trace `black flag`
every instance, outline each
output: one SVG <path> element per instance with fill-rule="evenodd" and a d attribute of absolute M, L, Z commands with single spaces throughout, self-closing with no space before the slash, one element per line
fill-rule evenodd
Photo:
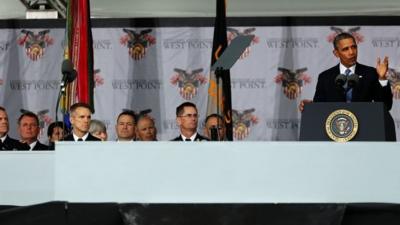
<path fill-rule="evenodd" d="M 214 71 L 210 71 L 210 82 L 208 92 L 208 96 L 207 115 L 215 113 L 219 114 L 224 117 L 226 125 L 226 140 L 233 140 L 232 129 L 232 116 L 231 83 L 230 74 L 229 70 L 225 71 L 218 72 L 220 77 L 218 81 Z M 228 44 L 227 37 L 226 14 L 226 4 L 225 0 L 216 0 L 217 5 L 216 10 L 216 14 L 214 26 L 213 44 L 211 62 L 212 66 L 222 54 L 226 48 Z"/>

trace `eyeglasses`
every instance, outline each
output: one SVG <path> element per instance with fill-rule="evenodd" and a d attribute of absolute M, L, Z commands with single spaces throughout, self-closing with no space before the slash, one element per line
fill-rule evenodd
<path fill-rule="evenodd" d="M 193 118 L 198 118 L 198 114 L 188 114 L 179 116 L 180 117 Z"/>

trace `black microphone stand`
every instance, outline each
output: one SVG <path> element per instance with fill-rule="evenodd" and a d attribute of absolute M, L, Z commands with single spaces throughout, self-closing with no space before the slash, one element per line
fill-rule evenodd
<path fill-rule="evenodd" d="M 66 88 L 67 84 L 72 82 L 76 77 L 77 73 L 74 69 L 72 64 L 70 60 L 69 62 L 67 59 L 63 61 L 61 70 L 63 75 L 62 78 L 60 85 L 60 90 L 57 99 L 55 114 L 56 122 L 59 122 L 58 117 L 59 106 L 62 97 L 65 102 L 66 92 Z M 64 119 L 66 114 L 64 110 L 62 113 L 63 130 L 65 131 L 65 124 Z"/>
<path fill-rule="evenodd" d="M 66 92 L 67 78 L 67 74 L 64 74 L 62 80 L 60 84 L 60 89 L 57 100 L 56 107 L 55 116 L 56 122 L 59 122 L 58 118 L 58 114 L 60 102 L 60 101 L 62 97 L 65 102 Z M 65 117 L 65 111 L 62 111 L 62 126 L 63 131 L 66 131 L 64 119 Z M 64 140 L 64 137 L 67 135 L 65 134 L 64 134 L 61 140 Z M 54 147 L 55 149 L 55 146 Z"/>
<path fill-rule="evenodd" d="M 229 71 L 229 70 L 240 57 L 248 46 L 250 45 L 254 37 L 254 35 L 240 35 L 235 38 L 234 38 L 230 44 L 223 52 L 219 59 L 212 65 L 211 70 L 211 71 L 214 70 L 214 72 L 217 78 L 217 89 L 219 89 L 219 80 L 218 78 L 224 79 L 223 75 L 221 74 L 225 71 Z M 217 107 L 218 113 L 220 113 L 219 106 L 219 93 L 218 91 L 217 102 Z M 231 125 L 229 125 L 229 132 L 233 132 L 231 128 Z M 229 80 L 229 77 L 225 78 L 225 79 Z M 232 138 L 230 137 L 227 139 L 229 140 Z M 224 120 L 226 119 L 228 118 L 224 118 Z M 232 122 L 231 120 L 230 123 Z"/>
<path fill-rule="evenodd" d="M 60 121 L 58 119 L 58 114 L 59 106 L 61 98 L 64 98 L 65 97 L 66 89 L 65 91 L 66 87 L 66 81 L 63 75 L 63 78 L 60 84 L 60 89 L 57 100 L 56 107 L 55 115 L 56 121 L 56 122 Z M 63 112 L 63 119 L 65 115 L 64 115 L 65 113 Z"/>

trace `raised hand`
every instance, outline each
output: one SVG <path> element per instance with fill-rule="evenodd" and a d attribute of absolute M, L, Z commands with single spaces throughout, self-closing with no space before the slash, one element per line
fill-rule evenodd
<path fill-rule="evenodd" d="M 382 61 L 380 57 L 377 58 L 376 70 L 379 76 L 379 80 L 386 80 L 386 73 L 388 70 L 389 63 L 389 59 L 386 55 Z"/>

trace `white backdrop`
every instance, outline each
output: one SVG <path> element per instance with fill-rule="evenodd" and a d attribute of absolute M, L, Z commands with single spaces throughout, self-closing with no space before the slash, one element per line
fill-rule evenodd
<path fill-rule="evenodd" d="M 353 31 L 359 42 L 359 63 L 375 66 L 376 57 L 389 56 L 394 75 L 400 72 L 400 26 L 355 26 L 346 26 L 263 26 L 230 27 L 229 37 L 234 38 L 234 33 L 243 32 L 254 34 L 255 38 L 247 52 L 231 70 L 233 109 L 237 111 L 240 121 L 249 129 L 249 133 L 243 140 L 249 141 L 274 140 L 298 140 L 300 112 L 296 109 L 300 99 L 313 97 L 318 74 L 338 62 L 332 53 L 332 45 L 331 40 L 337 28 L 347 31 Z M 94 118 L 103 120 L 107 124 L 110 141 L 115 139 L 115 117 L 124 109 L 132 109 L 136 111 L 151 109 L 150 115 L 155 118 L 160 140 L 169 140 L 179 134 L 175 123 L 175 107 L 186 100 L 191 101 L 198 105 L 201 122 L 205 118 L 213 31 L 212 27 L 187 26 L 183 27 L 148 27 L 123 26 L 119 27 L 93 27 L 95 74 L 96 85 L 95 92 L 95 111 Z M 39 113 L 43 130 L 42 140 L 46 139 L 45 134 L 48 124 L 55 119 L 55 110 L 63 51 L 62 46 L 65 29 L 55 28 L 17 28 L 0 29 L 0 104 L 6 107 L 10 116 L 11 136 L 16 137 L 16 121 L 22 108 Z M 131 40 L 124 28 L 138 33 L 148 29 L 152 29 L 143 40 L 147 44 L 146 53 L 142 58 L 136 60 L 131 57 L 127 45 Z M 301 85 L 301 92 L 296 99 L 290 100 L 283 92 L 282 71 L 277 68 L 283 68 L 298 72 L 294 78 Z M 186 99 L 181 95 L 178 78 L 190 83 L 196 87 L 195 95 Z M 395 120 L 399 140 L 400 127 L 399 100 L 395 98 L 391 113 Z M 193 74 L 197 75 L 191 80 L 183 74 Z M 394 81 L 400 79 L 398 74 Z"/>

